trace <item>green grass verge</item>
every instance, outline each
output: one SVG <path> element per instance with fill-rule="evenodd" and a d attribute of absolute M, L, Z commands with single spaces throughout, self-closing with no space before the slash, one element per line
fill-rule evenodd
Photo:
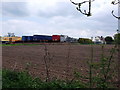
<path fill-rule="evenodd" d="M 39 44 L 24 44 L 20 43 L 18 44 L 0 44 L 0 46 L 18 46 L 25 45 L 30 46 L 41 45 Z"/>

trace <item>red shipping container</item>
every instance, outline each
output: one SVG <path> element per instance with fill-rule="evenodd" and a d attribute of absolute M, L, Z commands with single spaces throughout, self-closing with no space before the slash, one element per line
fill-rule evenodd
<path fill-rule="evenodd" d="M 54 41 L 59 42 L 60 40 L 60 35 L 52 35 L 52 41 Z"/>

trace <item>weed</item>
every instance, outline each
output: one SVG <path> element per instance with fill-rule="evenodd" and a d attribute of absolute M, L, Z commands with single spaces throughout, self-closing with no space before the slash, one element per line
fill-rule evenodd
<path fill-rule="evenodd" d="M 48 63 L 48 58 L 50 60 L 49 52 L 47 48 L 46 44 L 44 44 L 44 48 L 45 46 L 44 51 L 45 52 L 44 59 L 45 66 L 46 74 L 46 82 L 50 81 L 50 76 L 49 73 L 50 75 L 50 71 L 49 68 L 50 70 Z"/>
<path fill-rule="evenodd" d="M 90 71 L 89 69 L 90 73 L 89 71 L 89 76 L 90 80 L 89 78 L 90 89 L 92 86 L 92 65 L 90 65 L 89 66 Z M 91 55 L 90 64 L 93 62 L 93 44 L 91 44 Z M 93 40 L 93 37 L 91 37 L 91 40 Z"/>
<path fill-rule="evenodd" d="M 68 81 L 68 77 L 69 69 L 70 58 L 71 48 L 71 44 L 69 42 L 68 46 L 68 50 L 66 63 L 66 81 Z"/>
<path fill-rule="evenodd" d="M 93 77 L 94 85 L 97 85 L 94 87 L 101 88 L 107 88 L 112 84 L 109 82 L 108 81 L 112 78 L 110 72 L 111 70 L 110 65 L 111 67 L 111 62 L 113 58 L 113 56 L 116 50 L 116 45 L 112 48 L 109 55 L 111 55 L 109 57 L 105 57 L 104 54 L 104 45 L 102 45 L 102 51 L 101 58 L 99 63 L 93 63 L 92 65 L 95 71 L 97 71 L 97 75 Z"/>

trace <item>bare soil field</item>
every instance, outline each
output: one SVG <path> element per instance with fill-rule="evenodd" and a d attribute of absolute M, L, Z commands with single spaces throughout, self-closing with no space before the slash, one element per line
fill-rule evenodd
<path fill-rule="evenodd" d="M 49 44 L 45 45 L 39 45 L 29 46 L 25 45 L 15 46 L 2 46 L 2 67 L 5 69 L 17 70 L 19 71 L 28 70 L 31 75 L 35 77 L 39 77 L 43 79 L 45 79 L 46 75 L 46 66 L 45 66 L 47 63 L 47 66 L 49 70 L 49 76 L 52 80 L 53 78 L 66 79 L 72 79 L 75 71 L 79 72 L 85 75 L 88 75 L 89 69 L 88 71 L 88 66 L 87 62 L 90 61 L 91 57 L 91 45 L 84 45 L 66 44 Z M 93 45 L 93 61 L 96 62 L 100 61 L 102 50 L 101 45 Z M 110 55 L 110 51 L 113 46 L 114 45 L 105 45 L 104 50 L 105 57 Z M 115 61 L 116 59 L 116 55 L 113 59 Z M 46 51 L 45 49 L 46 46 Z M 45 63 L 46 60 L 46 64 Z"/>

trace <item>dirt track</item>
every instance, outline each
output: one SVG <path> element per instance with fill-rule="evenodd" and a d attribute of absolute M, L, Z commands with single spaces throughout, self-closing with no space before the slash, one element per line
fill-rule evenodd
<path fill-rule="evenodd" d="M 46 51 L 45 51 L 45 47 L 44 45 L 40 45 L 30 46 L 23 45 L 21 46 L 3 46 L 2 49 L 2 58 L 3 68 L 18 70 L 29 70 L 29 73 L 34 76 L 40 77 L 44 79 L 46 77 L 45 62 L 44 60 L 46 60 L 49 68 L 49 74 L 51 78 L 57 77 L 58 78 L 65 79 L 66 77 L 70 79 L 72 79 L 74 71 L 78 71 L 87 75 L 88 68 L 87 61 L 90 61 L 91 55 L 91 46 L 89 45 L 46 45 L 47 49 Z M 101 50 L 101 46 L 99 45 L 94 45 L 93 47 L 94 61 L 99 61 L 101 56 L 102 51 Z M 109 54 L 110 49 L 114 46 L 110 45 L 106 45 L 105 48 L 104 52 L 106 55 L 110 55 Z M 48 54 L 48 56 L 45 55 L 45 52 L 47 52 Z M 46 59 L 44 59 L 44 56 L 46 56 Z"/>

